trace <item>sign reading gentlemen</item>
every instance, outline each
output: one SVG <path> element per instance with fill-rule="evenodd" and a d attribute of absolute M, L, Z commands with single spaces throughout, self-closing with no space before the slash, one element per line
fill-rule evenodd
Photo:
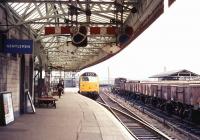
<path fill-rule="evenodd" d="M 32 54 L 33 44 L 33 40 L 22 40 L 12 39 L 8 39 L 6 40 L 5 41 L 5 52 L 8 53 L 12 53 L 27 54 Z"/>

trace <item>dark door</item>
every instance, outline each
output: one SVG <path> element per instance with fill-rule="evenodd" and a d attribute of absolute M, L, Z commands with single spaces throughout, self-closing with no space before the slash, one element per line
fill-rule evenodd
<path fill-rule="evenodd" d="M 25 75 L 24 77 L 25 73 L 25 58 L 23 54 L 21 58 L 20 74 L 20 113 L 23 114 L 25 113 Z"/>
<path fill-rule="evenodd" d="M 29 90 L 32 97 L 33 97 L 33 92 L 32 94 L 33 90 L 33 62 L 32 57 L 31 55 L 29 66 Z"/>

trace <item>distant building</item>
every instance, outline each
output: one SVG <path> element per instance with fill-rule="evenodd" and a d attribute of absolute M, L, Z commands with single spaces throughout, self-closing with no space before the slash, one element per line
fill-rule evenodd
<path fill-rule="evenodd" d="M 192 72 L 185 69 L 181 69 L 181 70 L 168 71 L 158 74 L 148 77 L 151 78 L 158 78 L 158 81 L 171 80 L 182 80 L 180 81 L 185 80 L 199 80 L 200 76 L 200 75 L 197 74 Z"/>

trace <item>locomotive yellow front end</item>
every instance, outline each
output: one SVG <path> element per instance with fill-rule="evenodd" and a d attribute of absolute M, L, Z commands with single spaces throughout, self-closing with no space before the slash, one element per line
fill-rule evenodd
<path fill-rule="evenodd" d="M 79 81 L 79 90 L 80 94 L 81 94 L 88 97 L 93 99 L 97 99 L 99 95 L 99 80 L 97 74 L 92 72 L 86 72 L 88 73 L 84 73 L 80 76 Z"/>

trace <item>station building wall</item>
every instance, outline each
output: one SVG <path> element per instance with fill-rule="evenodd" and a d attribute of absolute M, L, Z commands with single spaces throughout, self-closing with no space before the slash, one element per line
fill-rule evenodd
<path fill-rule="evenodd" d="M 14 112 L 15 117 L 18 117 L 22 112 L 21 111 L 22 105 L 24 105 L 27 103 L 21 103 L 22 101 L 25 102 L 25 95 L 25 94 L 20 93 L 22 92 L 21 88 L 28 89 L 32 89 L 31 84 L 30 84 L 33 79 L 32 72 L 31 74 L 30 67 L 30 60 L 32 59 L 32 55 L 28 54 L 23 55 L 25 60 L 24 59 L 25 64 L 23 70 L 24 68 L 24 82 L 22 86 L 21 83 L 21 68 L 22 70 L 21 64 L 22 54 L 12 54 L 1 52 L 0 53 L 0 92 L 7 91 L 12 92 L 12 96 Z M 11 28 L 5 25 L 10 24 L 12 25 L 11 21 L 14 19 L 10 16 L 14 14 L 9 14 L 5 7 L 4 7 L 0 3 L 0 35 L 6 35 L 7 39 L 31 39 L 30 34 L 30 32 L 23 26 L 14 26 Z M 0 47 L 2 47 L 2 43 L 1 45 Z M 20 97 L 20 96 L 24 96 L 24 97 Z M 24 100 L 20 99 L 23 98 Z"/>

